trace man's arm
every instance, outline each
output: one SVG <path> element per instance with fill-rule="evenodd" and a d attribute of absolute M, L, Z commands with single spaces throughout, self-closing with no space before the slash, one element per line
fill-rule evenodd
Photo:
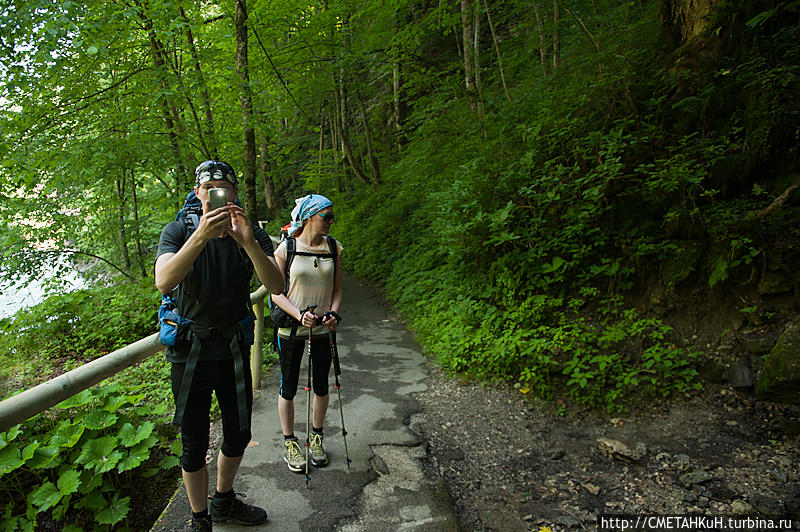
<path fill-rule="evenodd" d="M 256 274 L 263 285 L 273 294 L 281 294 L 285 287 L 283 274 L 273 257 L 268 257 L 254 236 L 252 227 L 241 208 L 235 205 L 229 204 L 231 211 L 232 225 L 226 231 L 241 245 L 252 261 Z"/>

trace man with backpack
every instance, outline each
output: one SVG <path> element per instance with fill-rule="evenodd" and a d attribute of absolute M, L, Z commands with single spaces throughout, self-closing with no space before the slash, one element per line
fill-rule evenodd
<path fill-rule="evenodd" d="M 176 312 L 180 317 L 175 343 L 167 349 L 167 360 L 172 363 L 171 379 L 176 405 L 175 422 L 181 426 L 183 449 L 181 460 L 184 482 L 192 510 L 192 530 L 212 530 L 212 522 L 234 522 L 244 525 L 259 525 L 268 519 L 263 509 L 245 503 L 234 495 L 233 482 L 245 449 L 251 438 L 252 389 L 249 358 L 252 327 L 252 313 L 250 305 L 250 281 L 254 272 L 271 293 L 280 293 L 284 287 L 283 276 L 274 259 L 272 241 L 264 231 L 250 222 L 237 202 L 238 180 L 231 166 L 222 161 L 207 161 L 197 166 L 194 193 L 201 206 L 192 219 L 188 202 L 179 219 L 167 225 L 162 231 L 155 266 L 155 284 L 164 295 L 177 289 Z M 206 459 L 209 443 L 210 406 L 212 390 L 216 395 L 222 416 L 223 434 L 217 465 L 216 493 L 209 498 Z M 220 190 L 226 191 L 222 206 L 212 207 L 209 199 Z"/>

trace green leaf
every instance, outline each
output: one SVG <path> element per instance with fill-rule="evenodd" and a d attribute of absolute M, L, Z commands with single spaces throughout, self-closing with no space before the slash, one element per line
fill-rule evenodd
<path fill-rule="evenodd" d="M 728 275 L 727 268 L 728 270 L 728 261 L 721 257 L 717 259 L 715 268 L 711 275 L 709 279 L 709 286 L 712 287 L 719 282 L 727 279 Z"/>
<path fill-rule="evenodd" d="M 162 470 L 166 470 L 171 469 L 179 465 L 180 465 L 180 461 L 179 457 L 175 456 L 167 456 L 161 462 L 160 466 Z"/>
<path fill-rule="evenodd" d="M 118 436 L 123 446 L 128 447 L 132 447 L 150 436 L 155 426 L 154 422 L 145 422 L 137 428 L 134 428 L 132 424 L 128 423 L 125 424 L 120 431 Z"/>
<path fill-rule="evenodd" d="M 77 508 L 86 508 L 94 511 L 95 513 L 100 511 L 107 505 L 107 501 L 100 490 L 93 490 L 80 500 L 76 505 Z"/>
<path fill-rule="evenodd" d="M 38 511 L 42 512 L 47 510 L 59 502 L 62 496 L 55 485 L 51 482 L 47 481 L 35 491 L 31 493 L 28 499 L 33 505 L 37 507 Z"/>
<path fill-rule="evenodd" d="M 178 456 L 182 455 L 183 451 L 182 440 L 178 439 L 176 439 L 171 443 L 170 448 L 172 455 Z"/>
<path fill-rule="evenodd" d="M 0 449 L 2 449 L 8 445 L 11 441 L 15 440 L 18 435 L 22 432 L 20 425 L 16 425 L 7 431 L 0 433 Z"/>
<path fill-rule="evenodd" d="M 82 391 L 75 395 L 63 401 L 57 405 L 57 407 L 66 409 L 84 405 L 88 403 L 92 400 L 93 396 L 92 391 L 88 389 Z"/>
<path fill-rule="evenodd" d="M 77 444 L 84 432 L 85 426 L 81 424 L 77 425 L 73 425 L 67 420 L 63 420 L 59 424 L 54 433 L 49 444 L 61 447 L 72 448 Z"/>
<path fill-rule="evenodd" d="M 26 462 L 34 456 L 35 452 L 41 445 L 38 441 L 34 441 L 26 446 L 25 447 L 22 452 L 22 459 Z"/>
<path fill-rule="evenodd" d="M 58 465 L 59 461 L 55 459 L 59 456 L 61 447 L 57 446 L 46 446 L 36 448 L 32 458 L 26 461 L 26 466 L 32 469 L 38 469 L 51 467 Z"/>
<path fill-rule="evenodd" d="M 87 48 L 87 54 L 91 56 L 96 55 L 99 51 L 99 49 L 95 46 L 92 45 Z"/>
<path fill-rule="evenodd" d="M 59 504 L 53 508 L 51 513 L 53 520 L 57 521 L 61 521 L 66 513 L 73 507 L 70 503 L 72 496 L 68 494 L 63 496 Z"/>
<path fill-rule="evenodd" d="M 128 398 L 124 394 L 120 394 L 111 397 L 107 397 L 106 401 L 102 408 L 108 412 L 113 412 L 120 409 L 121 407 L 130 402 Z"/>
<path fill-rule="evenodd" d="M 10 446 L 0 450 L 0 477 L 9 472 L 23 465 L 25 462 L 21 457 L 21 453 L 20 449 L 12 446 Z"/>
<path fill-rule="evenodd" d="M 85 444 L 81 453 L 76 461 L 78 463 L 83 464 L 99 473 L 108 471 L 115 467 L 122 457 L 122 453 L 116 449 L 118 441 L 116 437 L 110 435 L 99 438 L 88 440 Z"/>
<path fill-rule="evenodd" d="M 100 430 L 114 425 L 118 417 L 116 414 L 102 411 L 104 410 L 94 410 L 84 418 L 83 422 L 87 428 L 94 430 Z"/>
<path fill-rule="evenodd" d="M 150 405 L 138 407 L 134 410 L 136 414 L 143 417 L 147 417 L 160 416 L 167 412 L 169 408 L 168 404 L 163 402 L 152 406 Z"/>
<path fill-rule="evenodd" d="M 152 446 L 152 442 L 143 442 L 132 449 L 131 449 L 127 456 L 120 461 L 117 467 L 118 472 L 123 472 L 138 467 L 143 462 L 149 458 Z"/>
<path fill-rule="evenodd" d="M 81 478 L 79 488 L 79 492 L 83 494 L 90 494 L 102 485 L 103 475 L 91 469 L 84 469 L 81 473 Z"/>
<path fill-rule="evenodd" d="M 126 517 L 130 509 L 130 497 L 119 498 L 119 494 L 114 494 L 112 501 L 105 509 L 100 512 L 95 514 L 95 519 L 98 523 L 112 525 L 117 523 Z"/>
<path fill-rule="evenodd" d="M 62 496 L 76 492 L 80 484 L 80 479 L 81 473 L 76 469 L 72 469 L 65 471 L 61 471 L 57 484 L 59 491 Z"/>

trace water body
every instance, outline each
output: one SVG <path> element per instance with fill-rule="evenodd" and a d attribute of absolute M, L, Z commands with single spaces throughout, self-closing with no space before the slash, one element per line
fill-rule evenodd
<path fill-rule="evenodd" d="M 27 286 L 23 286 L 19 283 L 11 285 L 0 284 L 0 318 L 5 318 L 11 316 L 18 311 L 36 304 L 44 300 L 48 294 L 48 284 L 54 280 L 55 272 L 45 272 L 40 279 L 33 279 Z M 85 280 L 75 271 L 66 275 L 59 276 L 56 292 L 65 293 L 87 287 Z"/>

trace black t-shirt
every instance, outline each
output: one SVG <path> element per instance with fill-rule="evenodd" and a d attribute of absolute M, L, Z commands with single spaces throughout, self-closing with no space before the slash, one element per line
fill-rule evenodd
<path fill-rule="evenodd" d="M 177 300 L 178 314 L 201 326 L 210 327 L 225 327 L 237 324 L 251 313 L 250 298 L 250 282 L 254 269 L 252 262 L 247 254 L 232 237 L 210 239 L 193 264 L 188 274 L 179 285 Z M 177 253 L 188 237 L 186 225 L 179 220 L 168 224 L 161 233 L 157 257 L 165 253 Z M 203 342 L 199 360 L 224 360 L 230 358 L 229 340 L 211 338 Z M 254 237 L 268 257 L 273 256 L 273 244 L 267 233 L 253 224 Z M 171 362 L 186 362 L 189 348 L 168 348 L 167 360 Z"/>

